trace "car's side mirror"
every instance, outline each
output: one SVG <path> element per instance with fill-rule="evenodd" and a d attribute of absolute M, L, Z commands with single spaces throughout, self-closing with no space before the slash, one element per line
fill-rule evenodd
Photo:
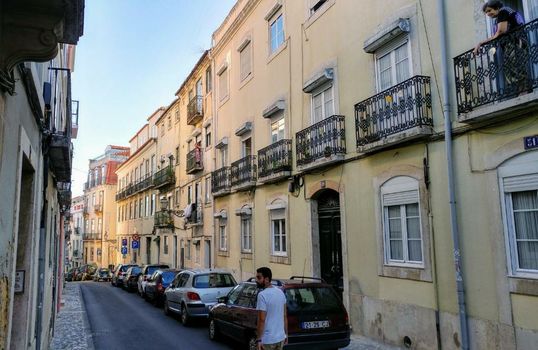
<path fill-rule="evenodd" d="M 226 296 L 222 296 L 224 297 L 220 297 L 217 299 L 218 303 L 221 303 L 226 304 L 228 301 L 228 297 Z"/>

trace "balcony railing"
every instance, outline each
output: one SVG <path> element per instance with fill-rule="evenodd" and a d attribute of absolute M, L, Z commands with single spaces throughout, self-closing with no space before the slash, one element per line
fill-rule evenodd
<path fill-rule="evenodd" d="M 212 172 L 211 182 L 212 188 L 212 194 L 216 196 L 226 194 L 230 192 L 231 188 L 231 184 L 230 167 L 224 167 Z"/>
<path fill-rule="evenodd" d="M 240 187 L 238 188 L 249 187 L 255 185 L 257 178 L 257 169 L 256 156 L 247 156 L 231 164 L 231 186 L 234 187 Z"/>
<path fill-rule="evenodd" d="M 85 232 L 83 235 L 83 240 L 101 240 L 102 236 L 102 234 L 100 233 L 95 233 Z"/>
<path fill-rule="evenodd" d="M 288 139 L 282 139 L 258 151 L 258 177 L 261 182 L 266 178 L 275 177 L 281 175 L 285 177 L 290 175 L 292 168 L 292 140 Z"/>
<path fill-rule="evenodd" d="M 190 100 L 188 104 L 187 113 L 187 124 L 190 125 L 195 125 L 203 116 L 203 98 L 201 95 L 197 95 L 190 99 Z"/>
<path fill-rule="evenodd" d="M 146 174 L 138 183 L 138 190 L 139 192 L 144 191 L 151 187 L 152 187 L 152 175 L 150 174 Z"/>
<path fill-rule="evenodd" d="M 308 166 L 315 162 L 324 158 L 330 159 L 334 156 L 344 156 L 346 152 L 345 137 L 345 117 L 341 115 L 333 115 L 295 134 L 296 136 L 297 166 Z"/>
<path fill-rule="evenodd" d="M 159 212 L 155 212 L 154 219 L 154 226 L 159 227 L 173 227 L 174 225 L 173 218 L 170 212 L 168 211 L 157 211 Z"/>
<path fill-rule="evenodd" d="M 186 170 L 187 174 L 190 174 L 203 170 L 203 161 L 202 152 L 201 148 L 198 147 L 194 149 L 187 153 L 186 162 Z"/>
<path fill-rule="evenodd" d="M 426 76 L 415 76 L 382 92 L 371 97 L 355 105 L 355 117 L 356 139 L 357 148 L 380 140 L 386 137 L 415 127 L 432 126 L 432 103 L 430 83 L 430 78 Z"/>
<path fill-rule="evenodd" d="M 170 165 L 155 173 L 153 177 L 153 186 L 157 188 L 158 188 L 175 183 L 175 176 L 173 167 Z"/>
<path fill-rule="evenodd" d="M 477 54 L 470 50 L 454 58 L 455 79 L 458 114 L 468 113 L 481 106 L 495 102 L 499 102 L 514 98 L 523 93 L 530 92 L 538 86 L 538 60 L 536 52 L 536 46 L 538 42 L 538 20 L 534 20 L 496 39 L 481 45 Z"/>
<path fill-rule="evenodd" d="M 94 204 L 93 208 L 95 212 L 102 212 L 103 208 L 102 204 Z"/>

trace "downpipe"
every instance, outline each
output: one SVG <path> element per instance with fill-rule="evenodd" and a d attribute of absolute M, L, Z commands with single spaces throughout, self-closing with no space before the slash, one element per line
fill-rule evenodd
<path fill-rule="evenodd" d="M 468 322 L 467 317 L 465 298 L 465 288 L 462 267 L 462 258 L 460 248 L 458 224 L 457 218 L 455 194 L 454 173 L 452 149 L 453 148 L 450 112 L 449 80 L 447 60 L 447 40 L 446 23 L 445 0 L 437 0 L 438 10 L 440 41 L 441 64 L 442 102 L 443 100 L 442 110 L 444 118 L 445 132 L 445 143 L 449 200 L 451 229 L 451 233 L 453 244 L 453 253 L 457 293 L 461 340 L 461 348 L 465 350 L 469 349 Z"/>

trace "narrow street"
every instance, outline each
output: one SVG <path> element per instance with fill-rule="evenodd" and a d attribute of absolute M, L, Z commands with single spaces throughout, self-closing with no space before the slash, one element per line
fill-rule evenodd
<path fill-rule="evenodd" d="M 82 294 L 90 326 L 95 349 L 175 349 L 184 350 L 201 348 L 206 349 L 238 349 L 239 345 L 228 342 L 212 342 L 207 336 L 207 326 L 204 322 L 200 322 L 188 328 L 182 326 L 178 318 L 165 316 L 162 309 L 144 301 L 141 297 L 134 293 L 129 293 L 119 288 L 115 288 L 108 283 L 82 282 L 81 287 Z"/>

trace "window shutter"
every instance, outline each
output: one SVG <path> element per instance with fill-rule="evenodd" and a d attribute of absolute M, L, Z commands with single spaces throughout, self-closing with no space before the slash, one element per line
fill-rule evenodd
<path fill-rule="evenodd" d="M 504 192 L 516 192 L 534 190 L 538 190 L 538 174 L 527 174 L 529 175 L 524 175 L 507 177 L 503 178 Z"/>
<path fill-rule="evenodd" d="M 388 193 L 383 195 L 383 205 L 385 206 L 400 205 L 419 202 L 419 196 L 417 190 L 410 190 L 412 191 L 407 191 L 392 193 Z"/>

